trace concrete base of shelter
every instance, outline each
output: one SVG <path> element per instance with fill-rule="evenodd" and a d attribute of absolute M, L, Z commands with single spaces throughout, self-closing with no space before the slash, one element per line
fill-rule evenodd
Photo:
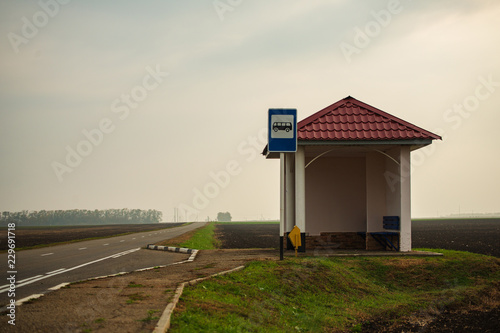
<path fill-rule="evenodd" d="M 411 251 L 407 252 L 389 251 L 360 250 L 336 250 L 314 249 L 316 250 L 304 253 L 298 253 L 298 257 L 400 257 L 404 256 L 413 257 L 430 257 L 443 256 L 442 253 L 423 251 Z M 284 257 L 294 257 L 295 253 L 292 251 L 285 251 Z"/>
<path fill-rule="evenodd" d="M 306 250 L 313 250 L 317 248 L 336 249 L 366 249 L 365 239 L 359 235 L 355 232 L 323 232 L 318 236 L 306 236 Z"/>
<path fill-rule="evenodd" d="M 323 251 L 336 250 L 352 250 L 391 251 L 391 249 L 386 248 L 375 239 L 365 233 L 349 232 L 323 232 L 318 235 L 305 235 L 303 238 L 303 247 L 299 248 L 299 252 Z M 288 238 L 286 238 L 287 240 L 284 244 L 284 250 L 295 250 Z M 399 236 L 388 236 L 393 244 L 397 247 L 399 244 Z M 393 250 L 392 250 L 392 252 L 398 252 Z"/>

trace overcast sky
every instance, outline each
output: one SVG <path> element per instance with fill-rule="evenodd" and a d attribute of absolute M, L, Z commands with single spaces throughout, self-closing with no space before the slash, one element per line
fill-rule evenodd
<path fill-rule="evenodd" d="M 215 218 L 218 211 L 229 211 L 236 220 L 279 217 L 279 160 L 267 160 L 259 154 L 266 143 L 267 109 L 284 107 L 297 108 L 299 120 L 349 95 L 444 137 L 444 141 L 433 143 L 433 148 L 412 153 L 412 216 L 421 217 L 457 213 L 500 212 L 500 130 L 500 2 L 475 0 L 421 1 L 349 1 L 315 0 L 83 1 L 0 1 L 0 187 L 0 211 L 75 209 L 137 208 L 163 210 L 165 221 L 171 221 L 175 207 L 197 219 Z"/>

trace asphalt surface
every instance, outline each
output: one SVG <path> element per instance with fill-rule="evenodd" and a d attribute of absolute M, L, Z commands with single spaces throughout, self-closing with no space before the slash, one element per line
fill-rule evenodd
<path fill-rule="evenodd" d="M 132 271 L 138 269 L 163 265 L 188 259 L 189 255 L 169 252 L 147 250 L 142 248 L 149 244 L 176 237 L 184 233 L 205 225 L 205 223 L 194 223 L 190 225 L 147 232 L 136 233 L 122 236 L 80 242 L 37 249 L 20 251 L 15 253 L 15 270 L 8 268 L 8 253 L 0 254 L 2 271 L 0 276 L 4 276 L 0 282 L 0 307 L 7 304 L 12 298 L 9 294 L 9 277 L 14 276 L 16 284 L 14 299 L 19 300 L 30 295 L 46 293 L 48 289 L 63 283 L 83 280 L 94 277 Z"/>

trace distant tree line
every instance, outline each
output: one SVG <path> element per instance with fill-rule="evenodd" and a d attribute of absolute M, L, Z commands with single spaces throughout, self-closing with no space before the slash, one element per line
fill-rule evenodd
<path fill-rule="evenodd" d="M 126 208 L 122 209 L 92 210 L 84 210 L 72 209 L 74 210 L 30 211 L 25 210 L 18 212 L 2 212 L 0 215 L 0 226 L 12 222 L 19 226 L 74 225 L 88 225 L 111 224 L 142 224 L 159 223 L 162 219 L 162 212 L 155 210 L 151 210 L 129 209 Z"/>
<path fill-rule="evenodd" d="M 228 212 L 219 212 L 217 215 L 217 221 L 222 222 L 231 222 L 232 218 L 231 214 Z"/>

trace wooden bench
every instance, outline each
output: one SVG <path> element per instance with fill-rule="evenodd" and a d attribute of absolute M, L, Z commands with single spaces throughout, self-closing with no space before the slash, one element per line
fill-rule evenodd
<path fill-rule="evenodd" d="M 390 248 L 388 249 L 399 251 L 399 239 L 396 246 L 393 242 L 391 238 L 394 236 L 399 236 L 400 226 L 400 221 L 399 216 L 383 216 L 383 226 L 384 230 L 392 230 L 394 231 L 374 232 L 367 233 L 376 240 L 385 249 Z M 360 234 L 366 238 L 366 233 L 360 233 Z"/>

